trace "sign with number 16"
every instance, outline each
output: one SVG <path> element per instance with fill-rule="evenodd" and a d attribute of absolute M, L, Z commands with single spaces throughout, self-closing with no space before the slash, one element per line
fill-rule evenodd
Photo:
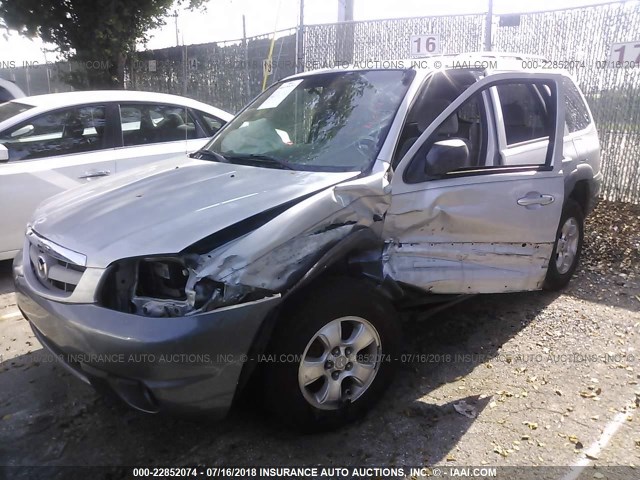
<path fill-rule="evenodd" d="M 440 44 L 440 36 L 437 34 L 425 34 L 421 35 L 411 35 L 410 40 L 410 48 L 411 56 L 421 56 L 441 53 Z"/>

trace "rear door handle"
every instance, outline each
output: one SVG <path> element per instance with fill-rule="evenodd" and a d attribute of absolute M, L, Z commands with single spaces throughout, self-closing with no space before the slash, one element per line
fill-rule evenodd
<path fill-rule="evenodd" d="M 554 202 L 554 196 L 547 194 L 540 194 L 536 192 L 532 192 L 521 198 L 517 200 L 517 204 L 524 207 L 535 205 L 546 205 L 550 204 Z"/>
<path fill-rule="evenodd" d="M 86 172 L 82 175 L 77 178 L 84 179 L 97 177 L 101 177 L 110 175 L 110 170 L 102 170 L 100 171 Z"/>

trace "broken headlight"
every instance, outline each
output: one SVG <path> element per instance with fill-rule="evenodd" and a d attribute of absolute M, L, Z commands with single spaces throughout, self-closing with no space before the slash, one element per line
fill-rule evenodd
<path fill-rule="evenodd" d="M 136 280 L 131 301 L 134 307 L 134 313 L 157 317 L 182 316 L 192 309 L 186 290 L 188 280 L 190 276 L 190 270 L 182 258 L 162 258 L 160 259 L 142 259 L 138 261 Z"/>
<path fill-rule="evenodd" d="M 193 289 L 194 295 L 194 307 L 200 311 L 209 311 L 223 307 L 256 300 L 269 296 L 272 292 L 264 289 L 256 288 L 244 285 L 232 285 L 214 281 L 208 278 L 198 280 Z"/>
<path fill-rule="evenodd" d="M 205 277 L 198 277 L 197 258 L 186 257 L 163 257 L 126 260 L 113 265 L 103 288 L 100 303 L 108 308 L 149 317 L 180 317 L 213 310 L 223 307 L 263 298 L 271 293 L 267 290 L 241 285 L 230 285 Z"/>

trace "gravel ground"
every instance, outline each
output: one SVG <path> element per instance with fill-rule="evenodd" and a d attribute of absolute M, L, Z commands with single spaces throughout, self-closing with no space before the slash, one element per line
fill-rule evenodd
<path fill-rule="evenodd" d="M 422 320 L 408 318 L 404 324 L 406 360 L 395 382 L 378 406 L 362 421 L 336 432 L 317 435 L 300 435 L 281 429 L 262 412 L 259 397 L 248 399 L 221 422 L 141 414 L 102 398 L 55 364 L 36 341 L 16 308 L 8 262 L 0 265 L 0 465 L 311 465 L 342 466 L 346 465 L 513 466 L 569 466 L 580 462 L 593 465 L 640 465 L 640 431 L 637 410 L 640 398 L 640 207 L 602 203 L 588 222 L 584 262 L 567 289 L 560 294 L 540 292 L 478 296 Z M 567 469 L 557 469 L 554 479 L 562 476 Z"/>

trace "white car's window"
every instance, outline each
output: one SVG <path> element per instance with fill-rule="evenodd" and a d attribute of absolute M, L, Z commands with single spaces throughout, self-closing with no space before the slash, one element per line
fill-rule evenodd
<path fill-rule="evenodd" d="M 11 118 L 32 108 L 32 106 L 12 101 L 10 102 L 0 104 L 0 123 L 5 121 Z"/>
<path fill-rule="evenodd" d="M 532 84 L 514 83 L 503 85 L 498 85 L 497 89 L 500 100 L 507 143 L 510 146 L 515 144 L 543 139 L 549 135 L 549 122 L 542 98 Z"/>
<path fill-rule="evenodd" d="M 142 104 L 121 104 L 120 109 L 123 143 L 124 147 L 193 139 L 198 138 L 197 128 L 193 119 L 185 107 L 166 105 Z"/>
<path fill-rule="evenodd" d="M 225 122 L 218 118 L 205 112 L 199 111 L 197 112 L 205 122 L 205 128 L 209 128 L 208 136 L 212 136 L 223 126 Z"/>
<path fill-rule="evenodd" d="M 104 106 L 86 106 L 63 109 L 40 115 L 26 121 L 0 134 L 0 141 L 9 151 L 9 161 L 25 160 L 87 152 L 104 148 L 105 110 Z"/>
<path fill-rule="evenodd" d="M 565 103 L 566 107 L 565 112 L 565 119 L 569 132 L 573 132 L 585 129 L 591 122 L 590 116 L 587 108 L 576 86 L 570 79 L 565 77 L 563 80 L 563 84 L 565 92 Z"/>

